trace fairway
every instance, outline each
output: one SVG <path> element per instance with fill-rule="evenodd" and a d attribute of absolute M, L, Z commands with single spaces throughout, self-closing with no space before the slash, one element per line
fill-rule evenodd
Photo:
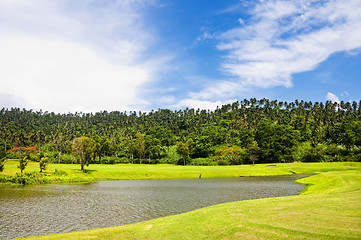
<path fill-rule="evenodd" d="M 201 175 L 202 178 L 222 178 L 231 177 L 254 176 L 280 175 L 295 174 L 315 174 L 324 172 L 335 171 L 356 170 L 361 169 L 361 163 L 341 162 L 334 162 L 332 163 L 289 163 L 267 164 L 245 165 L 219 166 L 193 166 L 163 165 L 159 164 L 155 165 L 143 164 L 117 164 L 113 165 L 105 164 L 92 164 L 85 168 L 87 172 L 81 172 L 79 164 L 50 164 L 40 177 L 47 183 L 65 183 L 84 182 L 104 180 L 123 180 L 178 179 L 197 178 Z M 17 168 L 18 160 L 8 160 L 5 165 L 5 169 L 0 176 L 13 176 L 21 171 Z M 35 162 L 30 162 L 24 172 L 39 172 L 39 163 Z"/>
<path fill-rule="evenodd" d="M 253 167 L 259 170 L 258 174 L 264 174 L 263 169 L 270 169 L 277 173 L 291 171 L 297 172 L 322 173 L 297 181 L 308 186 L 302 194 L 297 196 L 244 201 L 222 204 L 182 214 L 129 225 L 116 227 L 30 238 L 24 239 L 361 239 L 361 172 L 359 163 L 317 163 L 315 164 L 282 164 L 278 167 L 257 166 Z M 254 166 L 240 166 L 238 170 L 246 169 Z"/>

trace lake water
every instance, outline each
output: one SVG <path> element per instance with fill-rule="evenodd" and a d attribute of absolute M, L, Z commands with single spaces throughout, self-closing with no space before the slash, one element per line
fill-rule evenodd
<path fill-rule="evenodd" d="M 21 186 L 0 186 L 0 239 L 5 239 L 75 231 L 128 224 L 171 215 L 178 214 L 205 207 L 226 202 L 262 198 L 285 196 L 298 194 L 304 187 L 303 185 L 295 184 L 295 180 L 307 175 L 288 175 L 284 176 L 250 177 L 214 179 L 151 180 L 103 181 L 79 185 L 43 185 Z"/>

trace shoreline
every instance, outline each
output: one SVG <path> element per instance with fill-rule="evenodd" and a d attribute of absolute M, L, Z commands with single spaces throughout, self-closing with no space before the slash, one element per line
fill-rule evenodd
<path fill-rule="evenodd" d="M 88 238 L 101 239 L 217 239 L 221 238 L 230 239 L 255 239 L 259 238 L 276 239 L 287 237 L 289 239 L 298 239 L 303 237 L 310 239 L 359 239 L 361 235 L 361 189 L 361 172 L 360 163 L 350 163 L 356 168 L 351 170 L 341 169 L 317 173 L 309 177 L 294 181 L 307 187 L 297 195 L 284 197 L 249 200 L 221 204 L 196 210 L 182 214 L 160 218 L 134 224 L 75 232 L 41 236 L 21 239 L 41 239 L 45 240 L 52 239 L 84 239 Z"/>
<path fill-rule="evenodd" d="M 278 175 L 303 174 L 314 174 L 338 170 L 354 170 L 361 169 L 361 163 L 357 162 L 342 162 L 320 163 L 290 163 L 268 164 L 244 165 L 220 166 L 189 166 L 167 165 L 144 165 L 120 164 L 112 165 L 98 164 L 90 165 L 85 173 L 79 170 L 79 165 L 71 164 L 49 164 L 48 169 L 42 174 L 38 174 L 38 163 L 31 162 L 25 172 L 34 173 L 34 181 L 30 181 L 31 184 L 72 184 L 92 182 L 96 181 L 119 180 L 142 180 L 165 179 L 188 179 L 199 178 L 200 174 L 204 178 L 218 178 L 241 177 L 257 176 Z M 14 177 L 18 172 L 17 161 L 8 161 L 4 172 L 0 173 L 0 177 Z M 7 185 L 8 183 L 0 183 Z"/>

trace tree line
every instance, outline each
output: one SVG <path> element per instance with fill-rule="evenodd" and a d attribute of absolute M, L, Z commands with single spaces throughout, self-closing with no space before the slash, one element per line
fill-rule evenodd
<path fill-rule="evenodd" d="M 37 111 L 15 108 L 0 110 L 0 159 L 13 157 L 8 151 L 13 148 L 34 146 L 52 162 L 69 163 L 80 161 L 80 157 L 74 146 L 79 139 L 86 138 L 91 149 L 84 163 L 161 163 L 207 165 L 222 165 L 252 163 L 269 163 L 303 161 L 361 161 L 361 102 L 317 102 L 303 101 L 285 102 L 274 100 L 251 98 L 218 107 L 215 111 L 188 108 L 181 110 L 158 109 L 147 112 L 109 112 L 56 114 L 52 112 Z"/>

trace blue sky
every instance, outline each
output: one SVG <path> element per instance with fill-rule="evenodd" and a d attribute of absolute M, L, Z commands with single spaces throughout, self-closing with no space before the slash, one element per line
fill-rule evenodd
<path fill-rule="evenodd" d="M 15 107 L 63 113 L 81 111 L 85 112 L 110 111 L 147 111 L 160 108 L 178 109 L 191 108 L 214 109 L 218 106 L 247 98 L 266 98 L 292 102 L 296 99 L 308 101 L 359 101 L 361 97 L 361 1 L 357 0 L 296 0 L 292 1 L 266 0 L 247 1 L 243 0 L 83 0 L 74 1 L 70 0 L 0 0 L 0 107 Z"/>

